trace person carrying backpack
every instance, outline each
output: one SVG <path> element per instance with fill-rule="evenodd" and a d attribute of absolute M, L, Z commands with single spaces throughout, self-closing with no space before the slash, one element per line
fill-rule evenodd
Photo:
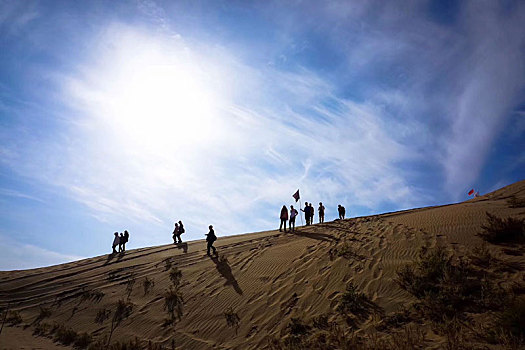
<path fill-rule="evenodd" d="M 213 244 L 217 239 L 212 225 L 209 225 L 209 232 L 210 233 L 206 234 L 207 248 L 207 255 L 210 256 L 210 248 L 213 249 L 213 254 L 216 255 L 217 255 L 217 253 L 216 249 L 213 245 Z"/>

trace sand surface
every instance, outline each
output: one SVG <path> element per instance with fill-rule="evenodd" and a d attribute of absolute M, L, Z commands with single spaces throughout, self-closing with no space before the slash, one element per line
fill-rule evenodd
<path fill-rule="evenodd" d="M 260 349 L 267 346 L 269 337 L 279 337 L 292 317 L 306 319 L 325 313 L 333 313 L 348 281 L 353 281 L 382 311 L 363 321 L 362 328 L 381 317 L 397 311 L 413 302 L 414 298 L 398 286 L 394 279 L 399 268 L 415 259 L 422 244 L 434 247 L 441 244 L 460 256 L 483 242 L 477 235 L 485 221 L 487 211 L 502 216 L 525 217 L 525 208 L 510 208 L 507 201 L 512 196 L 525 199 L 525 180 L 490 194 L 458 204 L 409 210 L 401 212 L 328 222 L 298 229 L 293 233 L 272 231 L 220 238 L 216 243 L 221 259 L 206 257 L 204 241 L 193 241 L 182 247 L 168 245 L 131 250 L 116 256 L 105 255 L 61 265 L 31 270 L 0 272 L 0 306 L 17 310 L 24 321 L 17 326 L 6 326 L 0 335 L 0 349 L 42 349 L 69 348 L 57 344 L 47 337 L 32 335 L 42 306 L 52 313 L 40 322 L 64 324 L 79 332 L 87 332 L 98 340 L 109 334 L 111 319 L 99 324 L 94 321 L 99 310 L 114 310 L 117 300 L 128 298 L 126 287 L 130 278 L 136 280 L 128 299 L 134 304 L 132 314 L 116 328 L 111 341 L 120 341 L 136 337 L 159 345 L 170 346 L 173 340 L 178 349 Z M 182 319 L 173 326 L 162 326 L 166 317 L 163 294 L 171 284 L 166 266 L 168 260 L 182 272 L 181 290 L 184 302 Z M 525 257 L 518 252 L 507 254 L 513 248 L 490 245 L 491 252 L 500 259 L 523 266 Z M 240 317 L 238 330 L 227 326 L 224 314 L 231 307 Z M 355 254 L 351 259 L 333 253 L 342 245 L 350 246 Z M 523 268 L 505 272 L 510 280 L 525 281 Z M 99 299 L 82 299 L 86 291 L 100 291 L 104 295 Z M 149 294 L 144 294 L 143 283 L 146 277 L 155 281 Z M 439 347 L 443 340 L 429 333 L 427 343 Z"/>

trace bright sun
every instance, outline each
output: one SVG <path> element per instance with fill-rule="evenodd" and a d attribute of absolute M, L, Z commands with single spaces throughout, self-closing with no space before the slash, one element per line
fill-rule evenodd
<path fill-rule="evenodd" d="M 124 73 L 120 75 L 119 81 L 112 85 L 109 111 L 111 122 L 117 134 L 138 146 L 151 151 L 174 150 L 204 142 L 210 137 L 213 126 L 213 115 L 216 107 L 214 95 L 208 86 L 202 83 L 202 72 L 198 72 L 191 64 L 149 64 L 142 61 L 140 65 L 127 66 Z"/>

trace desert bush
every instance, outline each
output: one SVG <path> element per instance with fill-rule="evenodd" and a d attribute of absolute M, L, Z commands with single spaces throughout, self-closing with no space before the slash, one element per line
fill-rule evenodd
<path fill-rule="evenodd" d="M 506 333 L 516 338 L 525 339 L 525 297 L 519 297 L 512 300 L 505 305 L 503 311 L 498 315 L 497 319 L 496 328 L 498 328 L 503 332 L 501 333 Z"/>
<path fill-rule="evenodd" d="M 173 267 L 170 271 L 169 273 L 169 277 L 173 285 L 173 286 L 178 287 L 180 284 L 182 277 L 182 273 L 177 267 Z"/>
<path fill-rule="evenodd" d="M 170 270 L 172 266 L 172 262 L 171 258 L 167 258 L 164 260 L 165 264 L 165 271 L 166 271 Z"/>
<path fill-rule="evenodd" d="M 369 299 L 364 293 L 358 292 L 356 287 L 351 282 L 347 284 L 346 289 L 344 293 L 340 299 L 338 304 L 337 311 L 343 314 L 353 313 L 354 314 L 359 314 L 367 311 L 369 307 L 370 303 Z"/>
<path fill-rule="evenodd" d="M 108 345 L 107 343 L 107 339 L 98 340 L 94 342 L 89 345 L 88 350 L 140 350 L 145 349 L 141 344 L 140 340 L 136 337 L 134 340 L 124 341 L 125 342 L 118 341 L 112 344 Z"/>
<path fill-rule="evenodd" d="M 472 262 L 477 266 L 479 266 L 485 268 L 489 268 L 491 265 L 495 260 L 490 251 L 485 243 L 484 242 L 481 246 L 477 247 L 474 248 L 469 256 Z"/>
<path fill-rule="evenodd" d="M 99 309 L 95 318 L 95 323 L 101 324 L 110 317 L 111 311 L 104 308 L 104 309 Z"/>
<path fill-rule="evenodd" d="M 49 324 L 42 322 L 37 324 L 36 325 L 33 331 L 33 335 L 36 336 L 46 336 L 51 328 L 51 327 Z"/>
<path fill-rule="evenodd" d="M 126 288 L 127 298 L 129 301 L 132 292 L 133 290 L 134 285 L 136 281 L 135 275 L 134 274 L 130 274 L 132 275 L 129 275 L 126 283 Z"/>
<path fill-rule="evenodd" d="M 525 199 L 519 198 L 518 198 L 515 196 L 511 196 L 511 198 L 507 200 L 509 207 L 514 208 L 518 208 L 525 207 Z"/>
<path fill-rule="evenodd" d="M 165 320 L 165 325 L 169 324 L 173 324 L 176 320 L 180 320 L 183 315 L 183 303 L 184 303 L 182 294 L 178 288 L 169 287 L 171 288 L 164 293 L 165 304 L 164 302 L 164 310 L 166 310 L 169 316 L 169 319 Z"/>
<path fill-rule="evenodd" d="M 68 327 L 61 325 L 54 331 L 54 341 L 56 341 L 62 344 L 67 346 L 74 343 L 77 339 L 78 336 L 76 332 L 72 329 Z"/>
<path fill-rule="evenodd" d="M 129 300 L 127 301 L 121 299 L 117 302 L 115 311 L 113 315 L 111 327 L 107 345 L 108 347 L 110 343 L 112 335 L 117 327 L 121 324 L 121 322 L 130 316 L 133 310 L 133 304 Z"/>
<path fill-rule="evenodd" d="M 154 280 L 147 277 L 145 277 L 144 281 L 143 279 L 143 283 L 144 295 L 150 294 L 149 293 L 154 286 Z"/>
<path fill-rule="evenodd" d="M 93 340 L 92 336 L 87 333 L 83 332 L 84 333 L 77 334 L 77 336 L 74 342 L 74 347 L 80 349 L 84 349 L 88 347 L 93 341 Z"/>
<path fill-rule="evenodd" d="M 329 315 L 327 314 L 323 314 L 313 317 L 312 322 L 313 327 L 317 329 L 325 329 L 323 330 L 329 329 L 331 325 L 329 322 Z"/>
<path fill-rule="evenodd" d="M 481 237 L 491 243 L 497 244 L 504 243 L 525 243 L 525 220 L 511 217 L 504 219 L 491 214 L 487 212 L 487 224 L 482 225 L 482 232 L 478 234 Z"/>
<path fill-rule="evenodd" d="M 100 301 L 105 295 L 105 293 L 101 291 L 95 290 L 91 290 L 93 291 L 83 291 L 81 295 L 81 298 L 80 303 L 91 300 L 96 302 L 100 302 Z"/>
<path fill-rule="evenodd" d="M 240 318 L 236 312 L 230 306 L 224 313 L 224 314 L 226 321 L 228 327 L 235 328 L 235 329 L 236 335 L 239 327 L 240 319 Z"/>
<path fill-rule="evenodd" d="M 13 311 L 8 311 L 5 319 L 5 323 L 11 325 L 17 325 L 23 322 L 23 320 L 19 312 L 17 311 L 15 311 L 11 310 Z"/>
<path fill-rule="evenodd" d="M 46 318 L 50 317 L 52 314 L 51 310 L 48 308 L 40 306 L 39 309 L 39 315 L 38 315 L 33 323 L 36 324 L 40 322 Z"/>
<path fill-rule="evenodd" d="M 337 256 L 342 257 L 346 259 L 350 259 L 359 257 L 359 254 L 357 254 L 348 242 L 344 241 L 341 245 L 342 246 L 337 247 Z"/>
<path fill-rule="evenodd" d="M 465 311 L 481 312 L 485 309 L 497 308 L 501 300 L 501 289 L 483 275 L 483 271 L 475 270 L 471 264 L 465 259 L 457 259 L 453 261 L 452 257 L 441 247 L 431 250 L 423 246 L 416 262 L 405 266 L 398 271 L 397 282 L 400 286 L 420 300 L 414 307 L 426 317 L 439 322 L 458 316 Z"/>

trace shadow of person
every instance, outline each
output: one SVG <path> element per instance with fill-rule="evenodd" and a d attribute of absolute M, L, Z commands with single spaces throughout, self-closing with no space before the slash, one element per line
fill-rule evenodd
<path fill-rule="evenodd" d="M 303 229 L 299 230 L 290 232 L 295 235 L 308 237 L 309 238 L 318 240 L 331 242 L 332 241 L 338 241 L 340 240 L 330 234 L 326 234 L 317 232 L 307 231 Z"/>
<path fill-rule="evenodd" d="M 109 262 L 113 259 L 116 254 L 117 256 L 117 253 L 111 253 L 109 254 L 108 254 L 107 258 L 104 264 L 105 265 L 109 264 Z"/>
<path fill-rule="evenodd" d="M 234 276 L 233 276 L 231 268 L 228 263 L 227 259 L 219 256 L 212 255 L 210 258 L 215 264 L 218 271 L 226 280 L 225 285 L 232 285 L 234 289 L 240 296 L 243 292 Z"/>
<path fill-rule="evenodd" d="M 183 249 L 183 252 L 186 253 L 188 252 L 188 243 L 184 242 L 185 243 L 180 243 L 176 244 L 177 249 Z"/>

